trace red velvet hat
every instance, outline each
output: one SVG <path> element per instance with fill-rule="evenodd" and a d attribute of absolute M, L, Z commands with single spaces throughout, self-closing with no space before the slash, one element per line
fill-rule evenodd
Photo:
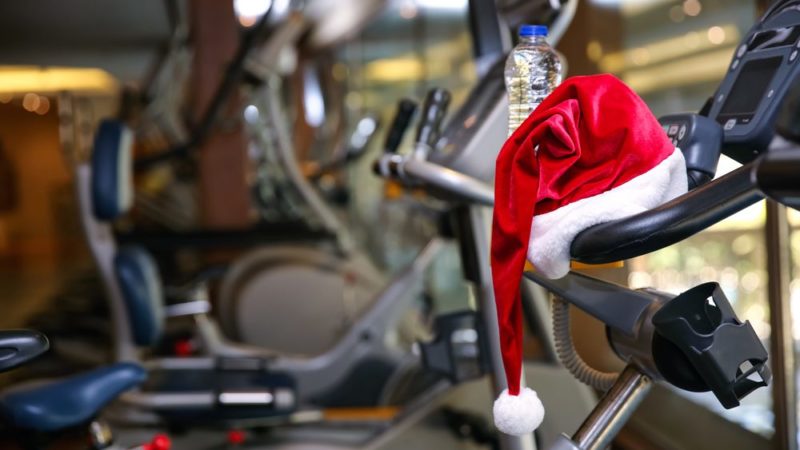
<path fill-rule="evenodd" d="M 519 296 L 519 289 L 526 256 L 538 271 L 551 278 L 560 278 L 568 273 L 570 265 L 570 244 L 579 232 L 596 224 L 630 216 L 659 205 L 685 192 L 687 188 L 685 163 L 680 150 L 674 147 L 661 126 L 640 97 L 613 75 L 570 77 L 550 94 L 504 144 L 496 162 L 495 201 L 491 248 L 491 262 L 498 317 L 501 346 L 508 387 L 494 403 L 494 416 L 498 430 L 517 435 L 531 433 L 542 421 L 545 412 L 535 392 L 521 386 L 522 362 L 522 309 Z"/>

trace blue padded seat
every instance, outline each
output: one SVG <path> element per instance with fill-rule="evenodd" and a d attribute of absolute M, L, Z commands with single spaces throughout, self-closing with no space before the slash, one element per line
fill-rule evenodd
<path fill-rule="evenodd" d="M 75 427 L 89 422 L 108 404 L 124 392 L 144 382 L 146 378 L 146 371 L 135 363 L 118 363 L 113 365 L 97 369 L 87 373 L 51 383 L 11 391 L 0 396 L 0 413 L 7 422 L 14 427 L 42 432 L 53 432 Z"/>
<path fill-rule="evenodd" d="M 139 246 L 127 246 L 118 250 L 114 260 L 114 269 L 127 310 L 134 342 L 140 346 L 152 346 L 161 338 L 164 325 L 164 304 L 161 281 L 156 263 L 148 252 Z"/>
<path fill-rule="evenodd" d="M 132 156 L 133 134 L 127 126 L 118 121 L 106 120 L 101 123 L 95 137 L 91 161 L 92 178 L 91 185 L 93 212 L 97 219 L 105 221 L 113 220 L 124 214 L 130 209 L 133 199 L 132 170 Z"/>

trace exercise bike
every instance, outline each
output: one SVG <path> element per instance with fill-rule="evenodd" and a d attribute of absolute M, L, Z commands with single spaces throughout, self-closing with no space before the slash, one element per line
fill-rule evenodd
<path fill-rule="evenodd" d="M 4 427 L 2 431 L 6 432 L 26 450 L 36 450 L 45 448 L 58 437 L 78 431 L 88 434 L 88 450 L 123 450 L 122 446 L 116 444 L 111 429 L 106 422 L 98 418 L 101 411 L 124 392 L 144 382 L 145 372 L 140 366 L 129 363 L 119 363 L 60 380 L 31 383 L 11 387 L 0 393 L 0 414 Z M 3 357 L 0 363 L 0 372 L 7 372 L 44 354 L 50 347 L 49 341 L 43 334 L 29 330 L 8 330 L 0 332 L 0 345 L 3 349 Z M 165 435 L 158 434 L 149 442 L 125 449 L 131 450 L 170 450 L 172 441 Z"/>

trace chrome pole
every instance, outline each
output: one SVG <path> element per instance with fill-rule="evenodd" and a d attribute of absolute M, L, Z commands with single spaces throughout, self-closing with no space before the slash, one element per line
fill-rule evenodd
<path fill-rule="evenodd" d="M 615 383 L 604 396 L 573 436 L 572 441 L 582 450 L 601 450 L 607 448 L 652 387 L 652 380 L 641 372 L 633 365 L 628 365 L 623 371 Z"/>
<path fill-rule="evenodd" d="M 490 349 L 490 364 L 491 368 L 490 377 L 495 398 L 506 387 L 505 373 L 501 354 L 495 300 L 493 289 L 491 272 L 489 262 L 489 233 L 485 216 L 488 208 L 473 205 L 468 208 L 469 220 L 475 255 L 479 280 L 475 280 L 475 294 L 485 327 Z M 501 450 L 535 450 L 536 446 L 532 434 L 521 436 L 511 436 L 499 432 L 500 446 Z"/>

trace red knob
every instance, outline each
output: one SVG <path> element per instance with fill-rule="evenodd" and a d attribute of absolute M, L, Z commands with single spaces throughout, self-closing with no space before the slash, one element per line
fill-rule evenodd
<path fill-rule="evenodd" d="M 179 357 L 184 357 L 191 356 L 194 350 L 194 346 L 190 339 L 182 339 L 175 342 L 173 348 L 174 354 Z"/>
<path fill-rule="evenodd" d="M 229 430 L 227 437 L 228 443 L 234 445 L 239 445 L 245 442 L 246 436 L 244 431 L 238 430 Z"/>
<path fill-rule="evenodd" d="M 170 450 L 172 446 L 171 443 L 171 439 L 167 435 L 161 434 L 157 434 L 150 443 L 145 444 L 142 446 L 142 450 Z"/>

